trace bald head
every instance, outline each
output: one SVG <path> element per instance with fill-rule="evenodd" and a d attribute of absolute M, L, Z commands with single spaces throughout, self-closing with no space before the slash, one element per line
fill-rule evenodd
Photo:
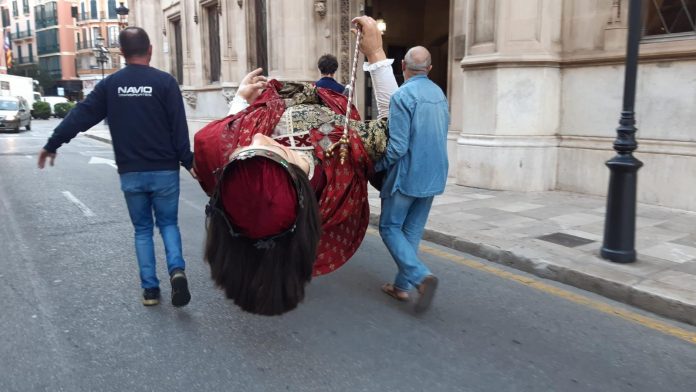
<path fill-rule="evenodd" d="M 431 54 L 425 47 L 417 46 L 410 49 L 406 54 L 404 60 L 405 71 L 409 71 L 412 75 L 426 74 L 430 71 L 431 67 Z"/>
<path fill-rule="evenodd" d="M 128 27 L 120 32 L 119 37 L 119 42 L 121 50 L 125 58 L 128 59 L 134 57 L 144 57 L 149 55 L 150 47 L 150 41 L 147 33 L 142 28 L 136 27 Z"/>

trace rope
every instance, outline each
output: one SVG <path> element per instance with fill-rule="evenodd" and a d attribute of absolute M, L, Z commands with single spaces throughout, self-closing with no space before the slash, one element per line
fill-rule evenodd
<path fill-rule="evenodd" d="M 349 135 L 349 125 L 355 88 L 359 51 L 359 47 L 362 36 L 362 32 L 359 26 L 357 26 L 356 43 L 353 58 L 350 80 L 346 89 L 348 96 L 343 135 L 339 141 L 330 147 L 327 151 L 327 155 L 331 157 L 331 151 L 338 145 L 340 145 L 340 163 L 344 164 L 347 158 L 348 153 Z"/>

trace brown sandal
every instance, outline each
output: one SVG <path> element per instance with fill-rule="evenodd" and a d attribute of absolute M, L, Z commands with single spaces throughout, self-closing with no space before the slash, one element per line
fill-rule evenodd
<path fill-rule="evenodd" d="M 410 300 L 408 292 L 400 290 L 390 283 L 386 283 L 381 288 L 383 292 L 395 299 L 399 301 L 405 302 Z"/>

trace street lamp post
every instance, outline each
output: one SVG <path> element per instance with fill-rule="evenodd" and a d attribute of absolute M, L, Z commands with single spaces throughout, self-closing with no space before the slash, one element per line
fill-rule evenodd
<path fill-rule="evenodd" d="M 639 45 L 642 33 L 642 0 L 630 0 L 629 7 L 629 17 L 623 106 L 616 139 L 613 146 L 618 155 L 605 163 L 610 170 L 610 178 L 608 192 L 603 244 L 601 250 L 601 256 L 613 262 L 622 263 L 630 263 L 636 260 L 635 239 L 637 173 L 644 163 L 635 158 L 631 153 L 637 149 L 634 105 L 635 100 Z"/>
<path fill-rule="evenodd" d="M 120 2 L 120 5 L 115 10 L 118 16 L 119 24 L 119 31 L 125 29 L 128 25 L 128 20 L 129 10 L 124 4 L 124 2 Z M 120 64 L 122 68 L 125 64 L 125 60 L 120 56 Z"/>
<path fill-rule="evenodd" d="M 128 26 L 128 20 L 129 10 L 126 6 L 125 8 L 124 2 L 120 2 L 120 6 L 116 8 L 116 12 L 118 16 L 119 22 L 119 29 L 122 30 Z"/>
<path fill-rule="evenodd" d="M 94 52 L 96 59 L 96 61 L 100 64 L 101 68 L 102 80 L 105 76 L 104 71 L 104 66 L 109 60 L 108 49 L 104 47 L 104 39 L 101 35 L 96 38 L 96 47 L 94 48 Z"/>

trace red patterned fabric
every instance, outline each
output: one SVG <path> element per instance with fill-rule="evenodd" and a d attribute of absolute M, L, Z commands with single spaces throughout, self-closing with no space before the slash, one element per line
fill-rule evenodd
<path fill-rule="evenodd" d="M 203 190 L 210 195 L 213 191 L 217 182 L 215 173 L 223 167 L 231 154 L 236 148 L 250 145 L 254 134 L 259 132 L 269 137 L 285 110 L 285 105 L 276 92 L 283 86 L 278 82 L 271 79 L 269 86 L 254 103 L 244 110 L 235 115 L 211 122 L 199 131 L 194 138 L 194 164 Z"/>
<path fill-rule="evenodd" d="M 322 222 L 322 234 L 314 267 L 314 275 L 326 274 L 342 266 L 355 252 L 363 240 L 369 221 L 369 206 L 367 196 L 367 178 L 372 169 L 370 161 L 361 140 L 354 130 L 350 130 L 350 145 L 348 159 L 341 165 L 338 148 L 331 157 L 327 157 L 319 142 L 325 135 L 314 128 L 310 133 L 315 152 L 322 165 L 326 181 L 319 202 L 320 213 Z M 251 144 L 253 134 L 261 133 L 270 137 L 285 109 L 285 104 L 278 92 L 283 85 L 273 79 L 259 98 L 249 107 L 238 114 L 209 124 L 196 134 L 194 139 L 195 157 L 195 166 L 203 189 L 209 194 L 213 191 L 216 183 L 216 171 L 223 167 L 231 153 L 237 148 Z M 336 113 L 345 114 L 347 99 L 342 95 L 326 89 L 316 89 L 324 104 Z M 329 137 L 334 142 L 338 141 L 343 133 L 343 124 L 337 124 Z M 351 112 L 351 119 L 359 120 L 358 112 L 354 107 Z"/>

